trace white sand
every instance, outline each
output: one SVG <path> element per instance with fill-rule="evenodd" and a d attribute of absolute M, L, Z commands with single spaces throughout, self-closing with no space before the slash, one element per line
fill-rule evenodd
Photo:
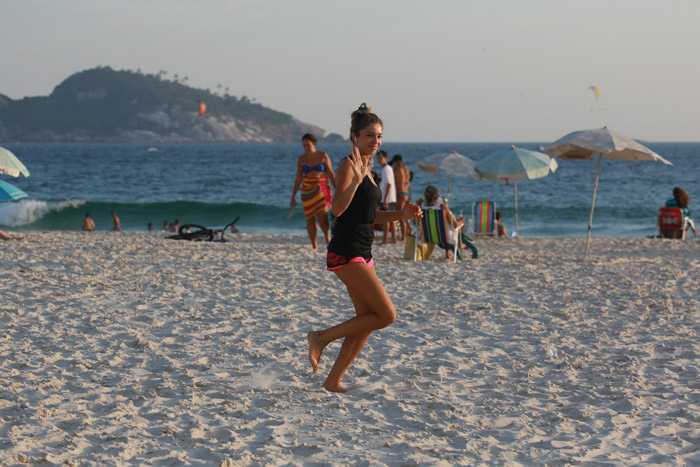
<path fill-rule="evenodd" d="M 377 269 L 400 313 L 396 324 L 373 335 L 343 382 L 354 389 L 344 396 L 320 389 L 340 343 L 329 346 L 315 375 L 307 360 L 307 331 L 343 321 L 354 313 L 341 281 L 324 269 L 324 253 L 308 249 L 306 236 L 240 235 L 227 244 L 163 240 L 163 234 L 58 232 L 28 233 L 26 241 L 0 243 L 0 463 L 109 464 L 308 465 L 599 464 L 700 464 L 700 242 L 650 239 L 592 239 L 590 259 L 582 261 L 585 239 L 478 240 L 481 259 L 451 264 L 442 259 L 416 263 L 401 260 L 402 246 L 376 247 Z"/>

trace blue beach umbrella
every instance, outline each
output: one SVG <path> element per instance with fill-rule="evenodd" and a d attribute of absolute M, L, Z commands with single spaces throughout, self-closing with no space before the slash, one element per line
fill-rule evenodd
<path fill-rule="evenodd" d="M 513 183 L 514 187 L 515 211 L 515 233 L 519 235 L 518 224 L 517 182 L 544 177 L 558 169 L 558 163 L 548 155 L 543 153 L 531 150 L 518 148 L 511 146 L 511 148 L 493 153 L 481 161 L 476 166 L 476 170 L 482 178 L 500 183 Z"/>
<path fill-rule="evenodd" d="M 13 185 L 2 180 L 0 180 L 0 201 L 5 201 L 19 199 L 28 196 L 24 191 Z"/>
<path fill-rule="evenodd" d="M 19 177 L 20 173 L 26 177 L 29 177 L 30 173 L 21 161 L 10 151 L 4 148 L 0 147 L 0 174 L 6 174 L 15 177 Z"/>

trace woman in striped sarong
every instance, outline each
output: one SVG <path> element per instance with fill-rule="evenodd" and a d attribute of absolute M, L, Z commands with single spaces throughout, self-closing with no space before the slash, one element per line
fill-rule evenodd
<path fill-rule="evenodd" d="M 299 157 L 296 176 L 290 206 L 296 206 L 296 193 L 301 187 L 301 199 L 305 217 L 307 230 L 313 249 L 318 249 L 317 232 L 316 224 L 317 220 L 328 244 L 330 240 L 328 214 L 332 197 L 329 181 L 335 186 L 335 176 L 330 158 L 326 152 L 316 150 L 317 141 L 313 134 L 307 133 L 302 138 L 302 143 L 306 153 Z"/>

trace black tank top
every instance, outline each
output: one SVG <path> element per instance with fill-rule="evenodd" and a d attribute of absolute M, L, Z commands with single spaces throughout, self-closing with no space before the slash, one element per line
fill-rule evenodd
<path fill-rule="evenodd" d="M 381 202 L 381 190 L 370 180 L 369 176 L 365 176 L 362 182 L 358 187 L 347 209 L 338 217 L 332 219 L 332 239 L 328 246 L 328 251 L 350 258 L 360 256 L 367 258 L 372 257 L 371 249 L 374 236 L 374 223 L 377 210 Z M 372 175 L 376 180 L 376 174 L 372 170 Z"/>

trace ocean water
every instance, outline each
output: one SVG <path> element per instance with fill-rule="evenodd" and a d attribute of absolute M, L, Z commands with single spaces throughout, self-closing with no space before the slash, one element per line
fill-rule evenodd
<path fill-rule="evenodd" d="M 239 216 L 239 230 L 250 233 L 287 233 L 305 235 L 303 212 L 300 204 L 290 219 L 286 219 L 298 158 L 303 152 L 301 144 L 159 144 L 147 147 L 136 144 L 40 143 L 3 144 L 23 161 L 31 173 L 29 178 L 2 177 L 26 191 L 29 197 L 19 201 L 0 203 L 0 228 L 7 230 L 79 230 L 86 212 L 90 212 L 99 230 L 109 230 L 111 226 L 110 209 L 118 212 L 123 230 L 144 231 L 149 221 L 159 230 L 165 220 L 220 228 Z M 675 165 L 671 166 L 655 162 L 623 162 L 603 159 L 591 235 L 601 237 L 641 237 L 654 235 L 656 210 L 670 197 L 673 186 L 683 186 L 693 198 L 700 198 L 700 143 L 644 143 Z M 546 178 L 518 183 L 519 232 L 521 236 L 544 237 L 586 237 L 597 161 L 560 161 L 558 171 Z M 414 173 L 412 199 L 418 199 L 428 184 L 436 185 L 445 195 L 449 176 L 422 172 L 414 163 L 433 153 L 454 150 L 477 161 L 498 150 L 508 148 L 510 143 L 385 143 L 383 147 L 390 155 L 400 153 Z M 494 200 L 509 232 L 515 229 L 513 186 L 453 177 L 450 204 L 453 212 L 470 217 L 472 203 L 480 198 Z M 329 154 L 335 166 L 349 151 L 349 143 L 322 143 L 317 147 Z M 550 142 L 514 144 L 534 150 Z M 700 212 L 700 200 L 690 204 Z"/>

